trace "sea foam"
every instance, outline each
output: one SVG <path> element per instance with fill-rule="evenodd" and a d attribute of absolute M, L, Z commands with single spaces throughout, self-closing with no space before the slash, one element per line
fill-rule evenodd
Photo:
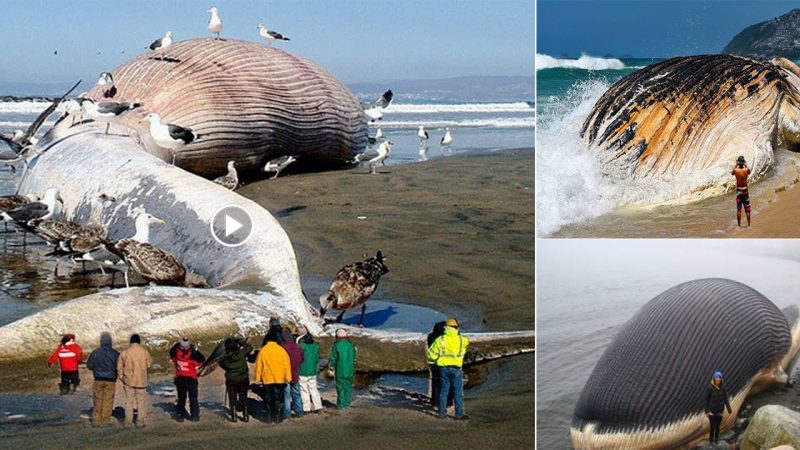
<path fill-rule="evenodd" d="M 607 70 L 612 69 L 617 70 L 626 68 L 624 63 L 620 60 L 615 58 L 607 58 L 595 57 L 583 54 L 577 59 L 565 59 L 555 58 L 551 56 L 537 53 L 535 56 L 535 70 L 558 68 L 572 68 L 590 70 Z"/>

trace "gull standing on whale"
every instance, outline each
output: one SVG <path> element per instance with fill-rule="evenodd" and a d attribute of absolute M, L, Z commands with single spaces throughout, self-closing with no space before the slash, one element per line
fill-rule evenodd
<path fill-rule="evenodd" d="M 161 55 L 159 59 L 163 59 L 163 53 L 173 42 L 173 36 L 171 31 L 167 31 L 164 36 L 164 37 L 157 39 L 150 44 L 148 48 L 153 51 L 157 51 Z"/>
<path fill-rule="evenodd" d="M 258 28 L 260 36 L 267 40 L 268 44 L 271 46 L 272 41 L 278 40 L 282 40 L 289 41 L 290 39 L 282 34 L 272 30 L 267 29 L 263 24 L 264 23 L 259 23 L 257 28 Z"/>
<path fill-rule="evenodd" d="M 113 97 L 116 93 L 116 88 L 114 85 L 113 75 L 109 72 L 102 72 L 96 84 L 98 86 L 104 87 L 103 94 L 104 97 L 109 98 Z"/>
<path fill-rule="evenodd" d="M 220 39 L 219 36 L 223 28 L 222 23 L 218 15 L 218 10 L 215 6 L 206 11 L 211 14 L 208 27 L 209 30 L 212 34 L 212 39 Z"/>
<path fill-rule="evenodd" d="M 128 111 L 135 109 L 143 105 L 141 103 L 115 102 L 105 102 L 97 103 L 91 99 L 84 99 L 81 105 L 82 109 L 88 116 L 97 121 L 106 121 L 107 126 L 104 134 L 108 134 L 110 126 L 109 119 L 114 119 Z"/>
<path fill-rule="evenodd" d="M 150 123 L 149 127 L 150 135 L 158 146 L 169 149 L 173 151 L 173 158 L 172 163 L 174 166 L 176 154 L 175 150 L 184 146 L 200 138 L 200 136 L 190 129 L 172 124 L 162 124 L 159 115 L 155 113 L 150 113 L 144 118 Z"/>

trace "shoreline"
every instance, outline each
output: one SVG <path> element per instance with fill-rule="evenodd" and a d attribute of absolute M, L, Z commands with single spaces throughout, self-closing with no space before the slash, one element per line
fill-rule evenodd
<path fill-rule="evenodd" d="M 381 175 L 369 176 L 366 168 L 292 176 L 254 183 L 236 191 L 266 207 L 279 221 L 293 241 L 305 288 L 325 285 L 343 265 L 362 259 L 362 252 L 372 256 L 379 248 L 387 255 L 389 268 L 373 298 L 419 305 L 461 318 L 464 329 L 499 331 L 534 328 L 534 251 L 533 150 L 514 150 L 474 154 L 378 169 Z M 224 385 L 219 381 L 221 372 L 201 380 L 201 422 L 180 424 L 170 418 L 171 400 L 155 399 L 149 426 L 142 430 L 94 429 L 79 415 L 88 413 L 91 377 L 86 371 L 77 396 L 58 397 L 55 387 L 59 375 L 34 361 L 20 365 L 21 370 L 40 371 L 30 377 L 36 393 L 21 388 L 0 397 L 32 395 L 47 404 L 69 409 L 66 423 L 49 423 L 43 419 L 32 420 L 31 426 L 12 426 L 5 416 L 0 417 L 0 442 L 14 448 L 69 447 L 159 447 L 192 444 L 208 449 L 262 444 L 266 432 L 271 445 L 338 448 L 345 443 L 352 448 L 426 448 L 443 446 L 530 448 L 534 447 L 535 382 L 533 374 L 535 355 L 526 354 L 478 365 L 469 378 L 483 383 L 465 392 L 465 407 L 472 420 L 466 423 L 436 420 L 415 394 L 401 390 L 383 389 L 377 384 L 358 395 L 353 408 L 343 414 L 335 410 L 275 426 L 263 424 L 256 417 L 248 424 L 229 424 L 219 412 Z M 171 382 L 169 368 L 163 366 L 151 375 L 151 389 Z M 306 292 L 313 303 L 321 292 Z M 322 395 L 330 402 L 330 393 Z"/>

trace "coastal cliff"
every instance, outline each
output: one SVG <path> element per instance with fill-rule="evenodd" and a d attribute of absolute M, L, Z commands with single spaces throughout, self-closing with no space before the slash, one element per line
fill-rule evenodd
<path fill-rule="evenodd" d="M 762 22 L 749 26 L 737 34 L 723 49 L 721 53 L 766 58 L 771 58 L 775 56 L 781 56 L 792 59 L 800 59 L 800 9 L 795 9 L 771 20 Z"/>

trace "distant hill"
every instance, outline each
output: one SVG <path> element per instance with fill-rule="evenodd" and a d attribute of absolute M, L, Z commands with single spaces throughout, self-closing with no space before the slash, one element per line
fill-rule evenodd
<path fill-rule="evenodd" d="M 736 35 L 723 49 L 722 53 L 755 56 L 765 58 L 770 58 L 776 56 L 781 56 L 791 59 L 800 59 L 800 9 L 796 9 L 774 19 L 749 26 Z"/>
<path fill-rule="evenodd" d="M 401 80 L 378 82 L 352 83 L 347 86 L 359 97 L 369 99 L 376 98 L 387 89 L 392 89 L 396 100 L 439 100 L 492 102 L 534 101 L 534 90 L 533 77 L 517 76 L 470 76 L 442 79 Z"/>

